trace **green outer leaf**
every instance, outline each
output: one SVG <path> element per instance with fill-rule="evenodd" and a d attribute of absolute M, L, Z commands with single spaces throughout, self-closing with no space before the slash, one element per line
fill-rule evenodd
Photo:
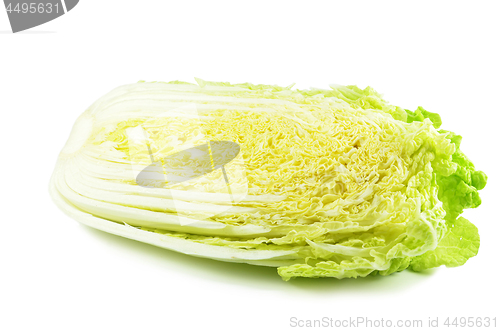
<path fill-rule="evenodd" d="M 478 230 L 474 224 L 470 223 L 467 219 L 460 217 L 455 222 L 450 222 L 450 226 L 448 231 L 435 250 L 427 252 L 412 259 L 411 264 L 411 270 L 418 271 L 443 265 L 450 267 L 462 266 L 468 259 L 476 255 L 479 251 L 480 241 Z"/>

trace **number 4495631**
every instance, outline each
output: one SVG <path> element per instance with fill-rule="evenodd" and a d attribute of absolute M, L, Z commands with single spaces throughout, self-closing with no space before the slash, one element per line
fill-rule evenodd
<path fill-rule="evenodd" d="M 12 6 L 12 3 L 8 3 L 6 9 L 9 14 L 13 12 L 18 13 L 46 13 L 50 14 L 54 11 L 55 13 L 59 13 L 59 3 L 51 4 L 53 3 L 18 3 L 14 6 Z"/>
<path fill-rule="evenodd" d="M 478 318 L 470 317 L 458 317 L 452 318 L 448 317 L 443 324 L 448 327 L 497 327 L 496 318 L 482 317 L 476 317 Z"/>

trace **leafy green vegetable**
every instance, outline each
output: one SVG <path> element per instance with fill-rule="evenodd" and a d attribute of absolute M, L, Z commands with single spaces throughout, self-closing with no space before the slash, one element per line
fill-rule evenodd
<path fill-rule="evenodd" d="M 210 82 L 197 79 L 198 85 L 177 81 L 168 83 L 144 82 L 119 87 L 100 99 L 81 115 L 59 157 L 50 185 L 50 192 L 57 205 L 70 216 L 87 225 L 115 234 L 191 255 L 226 261 L 278 267 L 278 273 L 286 280 L 295 277 L 362 277 L 372 274 L 386 275 L 409 268 L 418 271 L 443 265 L 451 267 L 461 265 L 478 253 L 479 235 L 476 227 L 460 215 L 465 208 L 476 208 L 481 202 L 478 193 L 486 184 L 486 178 L 460 150 L 461 137 L 449 131 L 439 130 L 441 117 L 420 107 L 414 112 L 390 105 L 373 89 L 333 85 L 328 89 L 295 90 L 290 87 Z"/>

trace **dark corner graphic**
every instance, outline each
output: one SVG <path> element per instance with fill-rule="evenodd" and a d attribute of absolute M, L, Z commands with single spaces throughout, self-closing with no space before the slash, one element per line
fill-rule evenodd
<path fill-rule="evenodd" d="M 45 23 L 65 14 L 75 7 L 79 0 L 45 0 L 41 1 L 25 0 L 4 0 L 5 6 L 13 33 L 29 29 L 31 28 Z"/>

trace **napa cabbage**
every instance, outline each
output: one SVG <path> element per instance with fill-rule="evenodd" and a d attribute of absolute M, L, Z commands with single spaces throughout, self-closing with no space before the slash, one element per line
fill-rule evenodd
<path fill-rule="evenodd" d="M 409 268 L 418 271 L 445 265 L 451 267 L 460 266 L 479 252 L 478 228 L 461 216 L 464 209 L 478 207 L 481 202 L 478 192 L 486 185 L 486 178 L 460 150 L 461 137 L 453 132 L 439 129 L 442 123 L 439 115 L 421 108 L 411 111 L 389 104 L 373 88 L 333 85 L 328 89 L 302 90 L 272 85 L 230 84 L 197 79 L 197 84 L 181 82 L 141 82 L 117 88 L 98 100 L 79 117 L 66 144 L 60 154 L 50 184 L 50 192 L 57 205 L 67 214 L 86 225 L 111 233 L 191 255 L 219 260 L 275 267 L 285 281 L 295 277 L 362 277 L 372 274 L 386 275 Z"/>

